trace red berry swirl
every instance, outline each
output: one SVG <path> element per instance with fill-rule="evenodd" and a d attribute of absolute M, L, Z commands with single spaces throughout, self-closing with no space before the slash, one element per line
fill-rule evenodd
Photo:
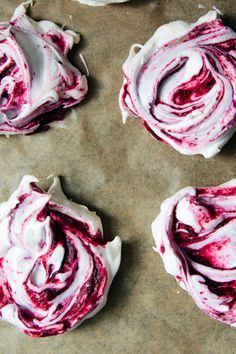
<path fill-rule="evenodd" d="M 160 254 L 167 272 L 174 276 L 181 287 L 189 292 L 198 307 L 211 317 L 230 325 L 236 327 L 236 315 L 235 311 L 236 301 L 236 179 L 221 186 L 210 188 L 196 188 L 188 187 L 181 190 L 162 204 L 161 212 L 152 225 L 153 234 L 156 245 L 156 251 Z"/>
<path fill-rule="evenodd" d="M 177 21 L 161 26 L 144 46 L 134 45 L 131 49 L 130 55 L 123 66 L 124 82 L 120 94 L 120 104 L 124 121 L 129 115 L 139 117 L 145 128 L 157 139 L 169 144 L 181 153 L 188 155 L 201 154 L 205 157 L 211 157 L 218 153 L 222 147 L 228 141 L 235 131 L 236 107 L 236 35 L 234 31 L 223 25 L 222 21 L 218 19 L 216 11 L 210 11 L 207 15 L 203 16 L 195 23 L 191 24 L 181 21 Z M 139 52 L 135 54 L 135 46 L 141 48 Z"/>
<path fill-rule="evenodd" d="M 40 128 L 49 120 L 45 113 L 60 107 L 70 107 L 78 103 L 83 99 L 87 92 L 87 78 L 83 75 L 68 61 L 67 56 L 68 52 L 79 38 L 74 32 L 67 30 L 65 31 L 53 23 L 48 21 L 42 21 L 38 22 L 34 21 L 25 14 L 26 9 L 32 1 L 28 1 L 18 7 L 9 23 L 0 23 L 0 134 L 23 134 L 30 133 Z"/>
<path fill-rule="evenodd" d="M 1 233 L 0 252 L 0 317 L 16 326 L 25 333 L 35 337 L 48 336 L 62 333 L 78 326 L 81 322 L 97 313 L 105 304 L 110 285 L 119 267 L 121 251 L 121 242 L 118 236 L 111 242 L 104 243 L 100 218 L 84 206 L 76 204 L 66 199 L 61 190 L 59 180 L 55 179 L 52 186 L 47 193 L 37 186 L 37 179 L 31 176 L 25 176 L 17 189 L 7 202 L 0 204 L 0 229 Z"/>

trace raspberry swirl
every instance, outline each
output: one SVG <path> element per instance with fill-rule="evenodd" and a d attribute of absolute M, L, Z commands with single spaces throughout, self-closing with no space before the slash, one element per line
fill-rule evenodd
<path fill-rule="evenodd" d="M 78 326 L 81 322 L 95 314 L 105 305 L 109 288 L 114 277 L 119 267 L 121 252 L 121 242 L 118 236 L 111 242 L 104 243 L 100 218 L 84 206 L 76 204 L 66 199 L 62 192 L 59 181 L 56 177 L 47 194 L 37 186 L 38 179 L 31 176 L 25 176 L 20 184 L 19 188 L 14 192 L 8 201 L 0 205 L 0 228 L 1 232 L 0 255 L 0 318 L 12 323 L 25 333 L 35 337 L 59 334 Z"/>
<path fill-rule="evenodd" d="M 236 35 L 234 31 L 223 25 L 221 20 L 217 18 L 217 11 L 211 11 L 192 25 L 182 21 L 177 21 L 161 26 L 144 46 L 134 45 L 131 49 L 130 54 L 123 67 L 124 81 L 120 94 L 120 105 L 124 123 L 129 115 L 139 117 L 145 128 L 157 139 L 169 144 L 181 153 L 188 155 L 201 154 L 206 158 L 211 157 L 218 153 L 234 133 L 235 129 L 236 103 L 235 95 L 236 89 Z M 135 54 L 135 47 L 141 48 L 139 52 Z"/>
<path fill-rule="evenodd" d="M 196 188 L 188 187 L 181 190 L 162 204 L 160 214 L 152 225 L 153 234 L 156 245 L 156 251 L 160 254 L 167 272 L 174 276 L 181 287 L 190 293 L 198 307 L 211 317 L 236 327 L 236 213 L 236 179 L 218 187 L 208 188 Z"/>
<path fill-rule="evenodd" d="M 73 32 L 68 30 L 64 31 L 52 22 L 46 21 L 37 22 L 25 15 L 26 9 L 32 2 L 28 1 L 18 7 L 9 23 L 0 23 L 0 133 L 9 134 L 24 134 L 33 132 L 45 122 L 46 118 L 43 114 L 59 107 L 70 107 L 80 102 L 84 97 L 87 92 L 87 79 L 68 61 L 67 56 L 68 52 L 79 39 L 79 36 Z"/>

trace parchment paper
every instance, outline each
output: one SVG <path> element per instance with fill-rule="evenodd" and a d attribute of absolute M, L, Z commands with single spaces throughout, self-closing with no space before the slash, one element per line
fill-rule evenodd
<path fill-rule="evenodd" d="M 190 0 L 133 0 L 125 4 L 96 8 L 85 6 L 71 0 L 38 0 L 30 12 L 35 19 L 48 19 L 83 34 L 81 42 L 71 55 L 73 62 L 80 67 L 79 52 L 85 56 L 91 75 L 89 82 L 90 93 L 85 102 L 77 106 L 74 112 L 68 111 L 65 120 L 44 133 L 28 136 L 0 137 L 0 201 L 6 200 L 15 189 L 24 174 L 33 174 L 40 178 L 44 187 L 50 185 L 46 178 L 50 174 L 61 175 L 64 189 L 67 195 L 77 201 L 87 205 L 101 216 L 104 226 L 106 239 L 111 239 L 116 235 L 121 236 L 123 242 L 122 265 L 111 289 L 107 305 L 101 312 L 74 331 L 55 337 L 33 339 L 21 333 L 11 325 L 4 322 L 0 322 L 0 354 L 36 354 L 76 354 L 166 354 L 235 353 L 236 330 L 209 318 L 198 309 L 188 294 L 180 288 L 172 277 L 166 274 L 159 256 L 152 249 L 153 243 L 150 226 L 157 215 L 162 201 L 186 185 L 217 185 L 235 177 L 236 137 L 231 141 L 217 157 L 207 160 L 199 156 L 192 157 L 182 156 L 171 148 L 155 141 L 142 127 L 138 120 L 132 119 L 123 127 L 117 101 L 122 79 L 121 67 L 128 54 L 129 48 L 133 43 L 144 43 L 161 24 L 178 19 L 193 21 L 216 5 L 225 14 L 229 24 L 234 25 L 235 13 L 235 1 L 200 0 L 205 9 L 198 8 L 198 1 Z M 0 0 L 0 20 L 8 20 L 20 0 Z"/>

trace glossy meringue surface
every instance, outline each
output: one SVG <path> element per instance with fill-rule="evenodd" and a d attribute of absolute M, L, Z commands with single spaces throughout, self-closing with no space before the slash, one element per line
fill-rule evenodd
<path fill-rule="evenodd" d="M 129 116 L 138 117 L 146 129 L 157 139 L 170 145 L 183 154 L 190 155 L 201 154 L 207 158 L 216 155 L 232 136 L 235 131 L 236 99 L 236 35 L 234 31 L 223 24 L 216 11 L 209 11 L 206 15 L 201 17 L 197 22 L 189 24 L 183 21 L 177 21 L 169 23 L 160 27 L 144 46 L 135 44 L 131 47 L 130 54 L 123 66 L 124 81 L 120 94 L 120 105 L 124 123 Z"/>
<path fill-rule="evenodd" d="M 163 202 L 160 213 L 152 225 L 153 234 L 156 245 L 155 250 L 161 255 L 166 271 L 175 277 L 180 286 L 190 294 L 198 307 L 208 315 L 231 326 L 236 326 L 236 294 L 235 290 L 236 284 L 236 178 L 218 187 L 195 188 L 187 187 L 179 191 L 175 195 Z"/>
<path fill-rule="evenodd" d="M 109 288 L 120 264 L 121 250 L 121 242 L 119 236 L 110 242 L 104 243 L 101 220 L 95 213 L 90 211 L 84 206 L 69 201 L 64 195 L 61 189 L 59 179 L 55 177 L 54 182 L 46 194 L 38 185 L 38 180 L 32 176 L 24 176 L 18 188 L 12 195 L 8 201 L 0 204 L 0 230 L 1 234 L 0 253 L 0 318 L 14 324 L 22 331 L 34 337 L 39 337 L 59 334 L 72 329 L 88 318 L 94 315 L 105 305 Z"/>
<path fill-rule="evenodd" d="M 71 64 L 67 58 L 67 54 L 74 44 L 79 42 L 79 35 L 69 30 L 64 30 L 52 22 L 48 21 L 35 21 L 26 15 L 26 11 L 33 1 L 27 1 L 17 7 L 9 23 L 4 22 L 0 23 L 0 134 L 24 134 L 31 133 L 38 129 L 40 129 L 47 120 L 44 114 L 60 107 L 65 108 L 70 107 L 80 102 L 85 96 L 87 92 L 87 80 L 86 76 L 81 74 L 79 70 Z"/>

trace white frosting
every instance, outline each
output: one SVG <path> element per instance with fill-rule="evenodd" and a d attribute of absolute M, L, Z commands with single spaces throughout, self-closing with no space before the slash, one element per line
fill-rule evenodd
<path fill-rule="evenodd" d="M 88 210 L 85 206 L 74 203 L 66 198 L 61 189 L 59 179 L 55 177 L 54 182 L 47 193 L 33 187 L 38 181 L 34 176 L 25 176 L 17 189 L 7 202 L 0 204 L 0 227 L 1 233 L 0 254 L 2 261 L 2 267 L 0 267 L 0 286 L 7 299 L 1 303 L 1 318 L 16 325 L 26 333 L 35 336 L 42 336 L 60 333 L 73 328 L 95 314 L 105 305 L 110 285 L 120 265 L 121 249 L 121 240 L 117 236 L 112 242 L 102 243 L 102 226 L 100 218 L 95 213 Z M 90 236 L 86 236 L 83 229 L 77 229 L 77 234 L 73 231 L 77 228 L 69 223 L 74 220 L 84 226 Z M 50 288 L 55 294 L 52 299 L 47 299 L 47 292 Z M 33 316 L 34 320 L 27 320 L 26 311 Z M 73 308 L 77 302 L 81 304 L 78 308 Z M 55 232 L 55 225 L 59 225 L 57 230 L 62 230 Z M 90 296 L 94 296 L 90 306 Z M 57 219 L 57 214 L 64 219 Z M 37 297 L 42 305 L 37 304 Z M 63 243 L 68 241 L 68 247 Z M 86 285 L 88 287 L 87 294 L 85 290 Z M 75 251 L 78 258 L 73 255 Z M 70 217 L 68 222 L 66 217 Z"/>

